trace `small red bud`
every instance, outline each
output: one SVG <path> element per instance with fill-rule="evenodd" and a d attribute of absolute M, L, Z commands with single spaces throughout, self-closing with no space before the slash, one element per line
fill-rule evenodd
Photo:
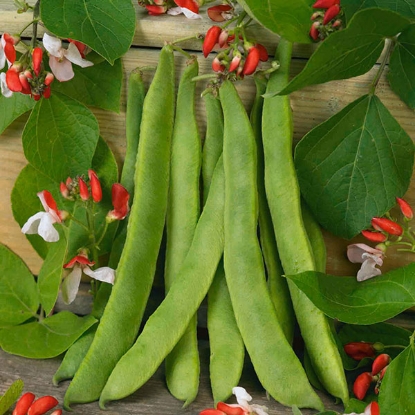
<path fill-rule="evenodd" d="M 39 94 L 33 94 L 32 97 L 35 101 L 39 101 L 41 97 L 41 95 Z"/>
<path fill-rule="evenodd" d="M 39 76 L 41 69 L 42 59 L 43 55 L 43 51 L 40 47 L 36 47 L 33 49 L 32 56 L 32 60 L 33 70 L 36 76 Z"/>
<path fill-rule="evenodd" d="M 60 185 L 60 191 L 63 197 L 67 199 L 69 196 L 69 190 L 67 186 L 64 182 L 61 182 Z"/>
<path fill-rule="evenodd" d="M 384 354 L 381 354 L 375 358 L 372 364 L 372 375 L 376 375 L 382 371 L 385 367 L 389 365 L 391 358 L 388 354 L 382 353 Z"/>
<path fill-rule="evenodd" d="M 366 342 L 352 342 L 345 345 L 344 346 L 344 350 L 347 355 L 355 360 L 359 361 L 367 357 L 374 357 L 375 355 L 375 350 L 372 343 Z"/>
<path fill-rule="evenodd" d="M 78 178 L 79 192 L 81 199 L 85 201 L 89 199 L 89 191 L 87 185 L 84 180 L 80 177 Z"/>
<path fill-rule="evenodd" d="M 379 243 L 384 242 L 388 239 L 387 235 L 383 234 L 383 233 L 366 230 L 364 230 L 360 233 L 367 239 L 373 242 L 375 242 Z"/>
<path fill-rule="evenodd" d="M 229 34 L 228 31 L 224 30 L 222 30 L 220 34 L 218 39 L 218 43 L 221 48 L 225 46 L 227 43 L 229 38 Z"/>
<path fill-rule="evenodd" d="M 340 4 L 340 0 L 317 0 L 313 5 L 313 6 L 311 7 L 316 8 L 328 9 L 334 5 L 338 5 Z"/>
<path fill-rule="evenodd" d="M 310 31 L 309 33 L 311 38 L 316 41 L 319 40 L 319 36 L 320 34 L 318 29 L 320 25 L 320 22 L 316 21 L 318 22 L 314 22 L 311 26 Z"/>
<path fill-rule="evenodd" d="M 397 197 L 396 198 L 397 202 L 403 215 L 408 219 L 412 219 L 413 217 L 413 211 L 411 207 L 408 202 L 407 203 L 404 199 Z"/>
<path fill-rule="evenodd" d="M 212 62 L 212 69 L 216 72 L 222 72 L 226 69 L 225 68 L 221 63 L 220 61 L 216 56 Z"/>
<path fill-rule="evenodd" d="M 402 235 L 403 231 L 402 227 L 397 223 L 391 220 L 386 218 L 374 217 L 371 222 L 372 225 L 375 229 L 384 231 L 392 235 L 396 235 L 398 236 Z"/>
<path fill-rule="evenodd" d="M 54 79 L 54 75 L 50 72 L 49 71 L 46 75 L 44 82 L 45 85 L 48 86 L 52 83 Z"/>
<path fill-rule="evenodd" d="M 50 86 L 46 86 L 43 91 L 43 97 L 46 99 L 50 98 L 51 92 L 51 88 Z"/>
<path fill-rule="evenodd" d="M 101 186 L 100 181 L 97 175 L 92 169 L 88 170 L 88 176 L 90 180 L 91 191 L 94 202 L 99 203 L 102 199 L 102 190 Z"/>
<path fill-rule="evenodd" d="M 342 26 L 342 21 L 339 19 L 338 19 L 332 24 L 332 28 L 338 28 Z"/>
<path fill-rule="evenodd" d="M 229 67 L 228 71 L 231 72 L 235 71 L 238 67 L 241 61 L 241 55 L 236 53 L 232 60 Z"/>
<path fill-rule="evenodd" d="M 259 49 L 254 46 L 249 49 L 247 57 L 244 65 L 242 70 L 242 74 L 245 75 L 250 75 L 254 73 L 259 63 L 260 59 L 260 53 Z"/>
<path fill-rule="evenodd" d="M 35 395 L 31 392 L 27 392 L 21 396 L 17 402 L 12 414 L 13 415 L 26 415 L 29 408 L 35 399 Z"/>
<path fill-rule="evenodd" d="M 42 415 L 44 414 L 53 408 L 59 403 L 54 397 L 50 396 L 43 396 L 32 403 L 27 413 L 27 415 Z"/>
<path fill-rule="evenodd" d="M 359 375 L 356 379 L 353 385 L 353 392 L 357 399 L 362 400 L 364 399 L 372 381 L 373 381 L 373 377 L 371 373 L 367 372 L 364 372 Z"/>
<path fill-rule="evenodd" d="M 324 15 L 323 20 L 323 25 L 325 25 L 328 23 L 337 16 L 340 12 L 340 8 L 339 4 L 334 4 L 334 5 L 327 9 L 327 10 Z"/>
<path fill-rule="evenodd" d="M 218 43 L 219 37 L 222 31 L 221 27 L 217 26 L 213 26 L 208 29 L 208 30 L 205 36 L 202 49 L 204 57 L 206 58 L 213 49 L 216 44 Z"/>
<path fill-rule="evenodd" d="M 150 15 L 160 15 L 166 13 L 167 9 L 167 7 L 166 6 L 150 5 L 146 5 L 145 7 Z"/>

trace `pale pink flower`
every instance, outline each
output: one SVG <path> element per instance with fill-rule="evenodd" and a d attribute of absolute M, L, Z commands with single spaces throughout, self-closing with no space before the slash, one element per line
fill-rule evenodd
<path fill-rule="evenodd" d="M 72 63 L 82 67 L 88 67 L 93 66 L 93 63 L 87 60 L 83 59 L 80 52 L 74 43 L 69 43 L 68 48 L 64 48 L 60 39 L 45 33 L 43 37 L 43 45 L 49 54 L 49 65 L 53 73 L 58 80 L 62 82 L 70 80 L 75 76 L 72 67 Z"/>
<path fill-rule="evenodd" d="M 381 274 L 381 270 L 375 266 L 383 266 L 384 251 L 374 248 L 362 243 L 352 244 L 347 247 L 347 255 L 349 260 L 353 263 L 361 263 L 362 265 L 360 269 L 357 274 L 357 281 L 363 281 L 379 275 Z"/>

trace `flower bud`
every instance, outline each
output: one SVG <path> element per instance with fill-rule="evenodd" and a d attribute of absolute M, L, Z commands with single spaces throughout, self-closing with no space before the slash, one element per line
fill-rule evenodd
<path fill-rule="evenodd" d="M 328 23 L 338 15 L 340 11 L 340 7 L 339 4 L 335 4 L 328 9 L 326 11 L 323 18 L 323 25 L 325 25 Z"/>
<path fill-rule="evenodd" d="M 373 375 L 369 372 L 362 372 L 356 379 L 353 385 L 353 392 L 357 399 L 362 400 L 363 400 L 373 380 Z"/>
<path fill-rule="evenodd" d="M 241 55 L 238 51 L 234 56 L 232 60 L 231 61 L 228 71 L 231 72 L 235 71 L 238 67 L 241 61 Z"/>
<path fill-rule="evenodd" d="M 35 47 L 32 52 L 32 62 L 33 70 L 36 76 L 39 76 L 41 69 L 42 60 L 43 54 L 43 50 L 39 47 Z"/>
<path fill-rule="evenodd" d="M 89 191 L 87 185 L 84 180 L 80 177 L 78 178 L 79 192 L 81 199 L 85 201 L 89 199 Z"/>
<path fill-rule="evenodd" d="M 385 367 L 389 365 L 391 358 L 388 354 L 384 353 L 382 354 L 381 354 L 375 358 L 372 364 L 372 375 L 376 375 L 382 371 Z"/>
<path fill-rule="evenodd" d="M 26 415 L 29 408 L 35 399 L 35 395 L 31 392 L 27 392 L 21 396 L 17 402 L 12 414 L 13 415 Z"/>
<path fill-rule="evenodd" d="M 345 345 L 344 346 L 344 350 L 347 355 L 355 360 L 359 361 L 367 357 L 374 357 L 375 355 L 375 350 L 372 343 L 368 342 L 352 342 Z"/>
<path fill-rule="evenodd" d="M 360 233 L 367 239 L 373 242 L 377 242 L 380 243 L 385 242 L 388 238 L 388 236 L 382 233 L 374 231 L 364 230 Z"/>
<path fill-rule="evenodd" d="M 409 220 L 413 218 L 413 211 L 411 207 L 408 202 L 407 203 L 404 199 L 397 197 L 396 198 L 397 202 L 399 205 L 401 211 L 405 218 L 409 219 Z"/>
<path fill-rule="evenodd" d="M 320 33 L 318 29 L 320 25 L 320 22 L 316 21 L 311 26 L 309 34 L 312 39 L 316 41 L 320 39 L 319 38 Z"/>
<path fill-rule="evenodd" d="M 61 182 L 60 185 L 60 191 L 62 195 L 65 199 L 69 199 L 69 190 L 67 186 L 64 182 Z"/>
<path fill-rule="evenodd" d="M 242 70 L 242 74 L 245 75 L 250 75 L 254 73 L 259 63 L 260 59 L 260 52 L 258 48 L 254 46 L 252 46 L 249 50 Z"/>
<path fill-rule="evenodd" d="M 50 72 L 49 71 L 46 75 L 44 82 L 45 85 L 48 86 L 52 83 L 54 79 L 54 75 Z"/>
<path fill-rule="evenodd" d="M 213 26 L 208 29 L 208 30 L 205 36 L 202 49 L 204 57 L 206 58 L 213 49 L 216 44 L 218 43 L 219 37 L 222 31 L 221 27 L 217 26 Z"/>
<path fill-rule="evenodd" d="M 91 191 L 94 202 L 99 203 L 102 199 L 102 190 L 101 186 L 100 181 L 97 175 L 92 169 L 88 170 L 88 176 L 90 180 Z"/>
<path fill-rule="evenodd" d="M 402 235 L 403 231 L 402 227 L 397 223 L 387 218 L 379 217 L 374 217 L 371 222 L 372 225 L 375 229 L 384 231 L 392 235 L 394 235 L 398 236 Z"/>
<path fill-rule="evenodd" d="M 40 398 L 36 400 L 35 400 L 28 410 L 27 415 L 42 415 L 44 414 L 53 408 L 59 403 L 54 397 L 50 396 L 44 396 Z"/>
<path fill-rule="evenodd" d="M 316 8 L 328 9 L 334 5 L 338 5 L 340 4 L 340 0 L 317 0 L 313 5 L 313 6 L 311 7 Z"/>
<path fill-rule="evenodd" d="M 150 15 L 160 15 L 166 13 L 167 9 L 167 7 L 166 6 L 150 5 L 145 5 L 145 7 Z"/>
<path fill-rule="evenodd" d="M 129 207 L 128 202 L 130 196 L 128 192 L 121 184 L 115 183 L 112 187 L 112 202 L 114 209 L 107 214 L 106 221 L 110 223 L 116 220 L 123 220 L 127 215 L 129 211 Z"/>

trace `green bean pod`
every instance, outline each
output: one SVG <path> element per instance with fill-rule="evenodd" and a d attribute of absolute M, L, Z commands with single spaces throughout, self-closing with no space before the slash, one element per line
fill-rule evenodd
<path fill-rule="evenodd" d="M 299 187 L 295 171 L 292 155 L 292 114 L 288 96 L 276 96 L 272 98 L 267 98 L 264 103 L 262 128 L 265 159 L 265 180 L 266 192 L 272 217 L 278 249 L 285 274 L 290 275 L 304 271 L 315 270 L 315 262 L 310 243 L 305 230 L 301 212 Z M 348 399 L 348 391 L 341 359 L 327 320 L 323 313 L 315 307 L 311 301 L 289 281 L 289 287 L 297 320 L 314 368 L 319 378 L 327 390 L 333 395 L 340 398 L 346 403 Z M 279 91 L 288 83 L 292 44 L 281 38 L 276 54 L 280 61 L 280 69 L 272 74 L 268 82 L 267 93 Z"/>
<path fill-rule="evenodd" d="M 124 398 L 142 386 L 154 373 L 182 336 L 205 296 L 213 279 L 218 264 L 223 253 L 224 236 L 223 231 L 224 183 L 223 165 L 220 159 L 216 168 L 207 202 L 198 222 L 190 249 L 181 267 L 179 274 L 180 278 L 175 278 L 164 300 L 147 321 L 142 332 L 133 346 L 120 360 L 111 374 L 102 392 L 99 405 L 104 408 L 107 402 Z"/>
<path fill-rule="evenodd" d="M 199 134 L 195 110 L 195 93 L 196 83 L 192 81 L 199 71 L 197 58 L 193 57 L 181 76 L 178 90 L 175 119 L 172 142 L 172 149 L 169 196 L 166 223 L 167 246 L 164 277 L 166 292 L 169 290 L 175 278 L 181 278 L 179 270 L 189 250 L 200 213 L 200 197 L 199 190 L 201 159 L 201 140 Z M 185 401 L 184 406 L 190 404 L 196 397 L 199 385 L 200 365 L 197 337 L 197 319 L 195 314 L 185 333 L 173 350 L 166 358 L 166 381 L 170 393 L 179 400 Z"/>
<path fill-rule="evenodd" d="M 93 342 L 87 354 L 69 387 L 65 396 L 64 405 L 67 409 L 72 403 L 81 403 L 97 400 L 112 370 L 120 358 L 131 346 L 136 338 L 153 281 L 157 258 L 163 233 L 167 204 L 169 179 L 171 138 L 173 129 L 175 99 L 174 72 L 174 58 L 172 46 L 166 45 L 161 51 L 159 62 L 155 75 L 145 99 L 135 174 L 135 197 L 131 208 L 125 244 L 116 273 L 116 280 Z"/>
<path fill-rule="evenodd" d="M 295 316 L 286 279 L 282 277 L 283 272 L 281 263 L 279 257 L 272 221 L 265 190 L 264 173 L 265 173 L 263 144 L 262 141 L 262 113 L 264 100 L 262 96 L 265 92 L 267 83 L 264 77 L 255 76 L 256 94 L 251 112 L 250 118 L 256 140 L 258 165 L 257 166 L 258 202 L 258 216 L 260 243 L 267 273 L 267 279 L 268 287 L 273 304 L 277 313 L 278 320 L 289 343 L 292 343 L 294 334 Z"/>
<path fill-rule="evenodd" d="M 247 114 L 235 88 L 230 81 L 225 81 L 219 89 L 219 93 L 224 113 L 224 143 L 223 158 L 225 174 L 225 210 L 224 221 L 225 239 L 224 258 L 225 274 L 238 326 L 257 375 L 261 383 L 271 396 L 285 405 L 323 409 L 323 404 L 309 383 L 303 368 L 287 340 L 278 321 L 275 309 L 270 297 L 265 278 L 265 273 L 262 256 L 257 237 L 258 210 L 257 191 L 257 161 L 255 137 Z"/>
<path fill-rule="evenodd" d="M 231 396 L 233 387 L 239 384 L 244 362 L 245 349 L 241 335 L 237 326 L 224 273 L 223 262 L 222 260 L 217 267 L 216 274 L 208 293 L 207 316 L 207 324 L 209 336 L 210 356 L 210 362 L 209 366 L 210 380 L 214 402 L 226 401 Z M 210 94 L 205 94 L 204 98 L 206 109 L 206 116 L 207 126 L 202 159 L 203 191 L 204 199 L 208 195 L 214 168 L 223 151 L 223 114 L 219 99 Z"/>

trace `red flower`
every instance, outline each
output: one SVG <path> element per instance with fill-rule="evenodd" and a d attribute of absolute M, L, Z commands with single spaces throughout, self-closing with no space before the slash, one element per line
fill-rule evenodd
<path fill-rule="evenodd" d="M 206 58 L 213 49 L 216 44 L 218 43 L 219 37 L 222 31 L 221 27 L 217 26 L 213 26 L 208 29 L 208 30 L 205 36 L 202 49 L 204 57 Z"/>
<path fill-rule="evenodd" d="M 200 13 L 199 12 L 199 5 L 197 1 L 193 0 L 174 0 L 177 5 L 177 6 L 187 9 L 196 14 Z"/>
<path fill-rule="evenodd" d="M 115 183 L 112 187 L 112 202 L 114 209 L 107 214 L 107 221 L 111 222 L 115 220 L 123 220 L 127 215 L 129 211 L 129 204 L 128 206 L 129 196 L 130 196 L 127 190 L 119 183 Z"/>
<path fill-rule="evenodd" d="M 101 186 L 100 181 L 97 175 L 92 169 L 88 170 L 88 175 L 90 180 L 91 192 L 93 200 L 97 203 L 101 201 L 102 199 L 102 190 Z"/>

